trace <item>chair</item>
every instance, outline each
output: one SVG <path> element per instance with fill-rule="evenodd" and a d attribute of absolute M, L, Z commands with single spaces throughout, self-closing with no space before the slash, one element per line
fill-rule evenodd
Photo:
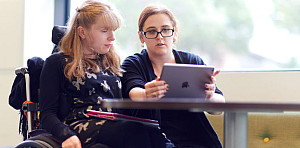
<path fill-rule="evenodd" d="M 43 148 L 56 148 L 61 147 L 59 141 L 48 132 L 40 128 L 39 115 L 39 106 L 38 102 L 39 94 L 39 79 L 41 71 L 43 66 L 44 60 L 39 57 L 34 57 L 27 60 L 27 67 L 19 68 L 15 70 L 16 77 L 14 81 L 9 99 L 9 104 L 15 109 L 20 110 L 20 115 L 19 132 L 22 133 L 24 141 L 16 146 L 18 148 L 30 147 Z M 66 30 L 66 26 L 54 26 L 52 32 L 52 42 L 56 45 L 53 49 L 52 54 L 58 51 L 57 45 L 63 36 Z"/>
<path fill-rule="evenodd" d="M 18 148 L 30 147 L 43 148 L 57 148 L 61 146 L 58 140 L 44 130 L 40 129 L 39 118 L 38 94 L 39 86 L 39 76 L 44 62 L 41 58 L 37 57 L 32 57 L 34 58 L 29 59 L 27 63 L 28 63 L 28 69 L 27 67 L 16 69 L 15 72 L 17 76 L 14 82 L 13 87 L 11 93 L 9 97 L 9 101 L 10 105 L 16 109 L 20 109 L 21 114 L 20 121 L 20 125 L 19 129 L 23 136 L 24 141 L 16 146 Z"/>
<path fill-rule="evenodd" d="M 54 47 L 52 53 L 58 52 L 59 50 L 58 46 L 59 42 L 65 34 L 65 33 L 67 29 L 67 27 L 65 26 L 57 26 L 57 25 L 53 27 L 52 34 L 52 42 L 54 43 Z"/>
<path fill-rule="evenodd" d="M 44 60 L 38 57 L 34 57 L 30 59 L 28 59 L 27 63 L 28 67 L 19 68 L 15 70 L 15 74 L 17 75 L 14 81 L 9 99 L 9 104 L 14 108 L 18 110 L 20 110 L 20 121 L 19 128 L 20 134 L 21 132 L 25 141 L 28 137 L 28 132 L 32 131 L 33 129 L 37 129 L 39 126 L 38 115 L 39 117 L 38 106 L 38 100 L 39 82 L 39 78 L 40 74 L 44 61 Z M 30 80 L 29 75 L 33 76 Z"/>

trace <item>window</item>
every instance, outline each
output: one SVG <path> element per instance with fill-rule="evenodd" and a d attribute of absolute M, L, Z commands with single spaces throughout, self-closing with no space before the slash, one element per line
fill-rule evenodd
<path fill-rule="evenodd" d="M 300 67 L 300 35 L 300 22 L 298 18 L 300 1 L 294 0 L 290 1 L 282 0 L 264 0 L 260 1 L 246 0 L 190 0 L 186 1 L 180 0 L 156 0 L 148 1 L 132 0 L 128 1 L 118 0 L 110 0 L 121 13 L 125 21 L 124 26 L 116 32 L 117 43 L 119 46 L 119 52 L 123 58 L 136 52 L 141 52 L 141 46 L 137 34 L 137 25 L 139 14 L 146 5 L 152 2 L 159 2 L 169 7 L 173 12 L 179 21 L 180 27 L 179 35 L 180 39 L 176 46 L 176 49 L 194 53 L 202 57 L 207 64 L 215 66 L 222 69 L 231 70 L 246 70 L 253 69 L 257 70 L 276 69 L 291 69 Z M 71 1 L 71 15 L 74 14 L 75 8 L 83 1 Z"/>

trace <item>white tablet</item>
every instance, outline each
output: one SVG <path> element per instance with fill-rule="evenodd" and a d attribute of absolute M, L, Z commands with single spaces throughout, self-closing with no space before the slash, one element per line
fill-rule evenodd
<path fill-rule="evenodd" d="M 165 63 L 162 71 L 160 79 L 165 81 L 169 85 L 169 89 L 166 94 L 163 98 L 193 98 L 204 99 L 206 98 L 205 89 L 206 91 L 205 84 L 210 83 L 214 70 L 214 67 L 205 65 L 185 64 Z"/>

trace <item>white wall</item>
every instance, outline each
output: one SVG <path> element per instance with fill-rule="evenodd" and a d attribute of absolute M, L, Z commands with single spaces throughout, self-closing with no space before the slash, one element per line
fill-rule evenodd
<path fill-rule="evenodd" d="M 54 25 L 54 0 L 28 0 L 24 2 L 26 3 L 25 4 L 24 35 L 24 63 L 26 63 L 28 59 L 37 56 L 42 58 L 45 59 L 50 55 L 53 49 L 53 44 L 51 40 L 52 29 Z"/>
<path fill-rule="evenodd" d="M 0 147 L 5 147 L 14 146 L 22 140 L 22 136 L 18 134 L 18 126 L 19 116 L 18 112 L 8 105 L 8 98 L 13 81 L 15 76 L 14 69 L 22 66 L 23 56 L 23 44 L 24 22 L 24 0 L 0 0 L 0 19 L 1 17 L 0 26 L 0 33 L 1 31 L 0 40 L 1 49 L 0 60 L 0 81 L 1 79 L 0 88 L 0 136 Z"/>
<path fill-rule="evenodd" d="M 1 100 L 0 105 L 0 115 L 1 119 L 0 124 L 0 147 L 8 147 L 16 145 L 22 141 L 22 136 L 18 134 L 19 120 L 19 112 L 8 105 L 8 99 L 15 75 L 14 70 L 19 67 L 23 67 L 26 63 L 27 59 L 36 56 L 42 57 L 44 59 L 51 54 L 53 47 L 51 40 L 51 33 L 54 23 L 53 19 L 54 11 L 54 1 L 44 0 L 31 0 L 27 1 L 21 0 L 0 0 L 0 33 L 1 31 L 0 40 L 1 49 L 0 60 L 0 96 Z"/>

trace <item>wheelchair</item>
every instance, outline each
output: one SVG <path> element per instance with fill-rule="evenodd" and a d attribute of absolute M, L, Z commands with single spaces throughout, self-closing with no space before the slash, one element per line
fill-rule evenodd
<path fill-rule="evenodd" d="M 34 57 L 27 60 L 27 67 L 19 68 L 15 70 L 16 77 L 14 81 L 9 99 L 9 105 L 16 109 L 20 110 L 20 114 L 19 133 L 22 133 L 23 137 L 23 142 L 19 143 L 15 148 L 32 148 L 30 147 L 39 148 L 57 148 L 61 147 L 61 143 L 52 135 L 46 131 L 40 128 L 39 117 L 39 107 L 38 103 L 39 89 L 39 77 L 43 66 L 44 60 L 38 57 Z M 57 52 L 58 50 L 57 46 L 60 40 L 63 36 L 66 30 L 66 26 L 54 26 L 52 32 L 52 41 L 55 45 L 52 53 Z"/>

